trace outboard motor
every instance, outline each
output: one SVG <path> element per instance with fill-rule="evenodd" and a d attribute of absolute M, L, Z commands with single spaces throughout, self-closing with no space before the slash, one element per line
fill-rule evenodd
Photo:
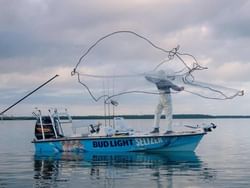
<path fill-rule="evenodd" d="M 49 116 L 43 116 L 40 110 L 35 109 L 38 111 L 34 112 L 33 113 L 33 114 L 37 119 L 35 126 L 35 136 L 37 140 L 54 138 L 58 139 L 59 138 L 64 137 L 63 129 L 62 128 L 61 124 L 64 123 L 72 123 L 72 120 L 70 116 L 68 114 L 66 109 L 65 112 L 66 113 L 58 113 L 56 109 L 55 108 L 54 113 L 51 113 L 51 110 L 49 110 Z"/>
<path fill-rule="evenodd" d="M 51 120 L 49 116 L 44 116 L 42 117 L 37 119 L 35 127 L 35 135 L 36 139 L 41 140 L 39 139 L 43 139 L 43 135 L 44 135 L 44 139 L 46 139 L 50 138 L 55 137 L 55 134 Z M 42 124 L 41 122 L 42 119 Z"/>

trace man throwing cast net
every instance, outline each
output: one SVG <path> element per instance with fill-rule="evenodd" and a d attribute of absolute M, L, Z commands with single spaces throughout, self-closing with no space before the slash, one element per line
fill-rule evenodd
<path fill-rule="evenodd" d="M 166 134 L 168 134 L 172 132 L 172 104 L 171 93 L 170 89 L 177 91 L 184 91 L 184 86 L 180 87 L 172 83 L 171 80 L 175 80 L 175 76 L 174 75 L 166 74 L 164 70 L 160 70 L 154 74 L 146 74 L 145 77 L 149 82 L 151 82 L 155 84 L 159 92 L 159 101 L 155 110 L 154 119 L 154 124 L 153 128 L 155 129 L 149 133 L 159 133 L 159 125 L 161 117 L 162 112 L 164 109 L 165 114 L 167 129 Z"/>
<path fill-rule="evenodd" d="M 151 133 L 159 133 L 159 125 L 162 112 L 165 111 L 166 123 L 166 133 L 171 133 L 172 129 L 172 105 L 171 94 L 185 91 L 186 95 L 195 95 L 206 99 L 221 100 L 233 99 L 238 96 L 241 96 L 245 93 L 241 90 L 229 88 L 208 83 L 201 82 L 196 80 L 196 73 L 208 69 L 199 64 L 195 57 L 187 53 L 181 53 L 178 46 L 171 50 L 167 50 L 158 46 L 148 39 L 132 31 L 116 31 L 102 37 L 90 46 L 80 58 L 72 72 L 72 76 L 76 75 L 78 81 L 85 89 L 94 102 L 104 101 L 104 106 L 112 104 L 112 99 L 119 100 L 120 103 L 124 98 L 126 102 L 133 105 L 134 101 L 136 102 L 143 101 L 143 106 L 145 101 L 141 99 L 143 94 L 155 95 L 160 98 L 155 110 L 153 129 Z M 131 112 L 137 108 L 130 107 L 128 112 L 136 114 L 136 112 Z M 140 99 L 136 101 L 135 97 L 140 95 Z M 104 108 L 104 115 L 106 118 L 106 108 Z M 127 96 L 129 97 L 133 95 L 131 98 L 125 98 Z M 113 40 L 105 40 L 109 38 Z M 108 112 L 111 110 L 108 107 Z"/>

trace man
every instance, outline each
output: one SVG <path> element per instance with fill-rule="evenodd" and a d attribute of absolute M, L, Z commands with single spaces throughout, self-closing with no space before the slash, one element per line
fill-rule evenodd
<path fill-rule="evenodd" d="M 149 133 L 159 133 L 159 125 L 162 111 L 164 110 L 167 123 L 167 129 L 166 134 L 168 134 L 172 132 L 172 106 L 171 93 L 170 89 L 172 89 L 176 91 L 180 91 L 184 90 L 184 87 L 180 87 L 176 85 L 175 85 L 169 80 L 174 80 L 176 76 L 172 75 L 166 75 L 166 74 L 163 70 L 159 70 L 156 74 L 146 74 L 145 78 L 149 81 L 155 84 L 159 92 L 159 102 L 156 108 L 154 118 L 154 128 L 152 132 Z"/>

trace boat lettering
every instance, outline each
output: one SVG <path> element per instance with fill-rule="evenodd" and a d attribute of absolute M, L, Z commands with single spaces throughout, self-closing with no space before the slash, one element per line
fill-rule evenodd
<path fill-rule="evenodd" d="M 162 143 L 163 142 L 162 138 L 137 138 L 135 139 L 136 145 L 137 146 L 144 146 L 149 145 Z"/>
<path fill-rule="evenodd" d="M 133 145 L 133 140 L 131 139 L 127 139 L 129 140 L 117 140 L 101 141 L 93 141 L 93 146 L 94 148 L 111 147 L 116 147 L 131 146 Z"/>

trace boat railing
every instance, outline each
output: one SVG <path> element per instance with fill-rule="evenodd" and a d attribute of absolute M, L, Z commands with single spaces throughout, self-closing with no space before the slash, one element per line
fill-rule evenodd
<path fill-rule="evenodd" d="M 35 116 L 37 120 L 35 128 L 35 134 L 37 139 L 41 139 L 56 138 L 64 137 L 64 132 L 62 126 L 62 124 L 68 123 L 72 123 L 72 119 L 70 115 L 67 112 L 67 110 L 64 111 L 66 112 L 60 113 L 56 110 L 58 109 L 49 109 L 48 112 L 49 112 L 47 116 L 42 115 L 42 114 L 41 110 L 37 109 L 32 113 Z M 47 131 L 49 129 L 52 131 Z"/>
<path fill-rule="evenodd" d="M 65 111 L 66 112 L 58 112 L 58 111 L 57 109 L 53 109 L 53 112 L 52 117 L 56 119 L 62 124 L 72 123 L 72 119 L 67 110 L 66 108 Z M 51 114 L 51 110 L 49 110 L 50 112 Z"/>

